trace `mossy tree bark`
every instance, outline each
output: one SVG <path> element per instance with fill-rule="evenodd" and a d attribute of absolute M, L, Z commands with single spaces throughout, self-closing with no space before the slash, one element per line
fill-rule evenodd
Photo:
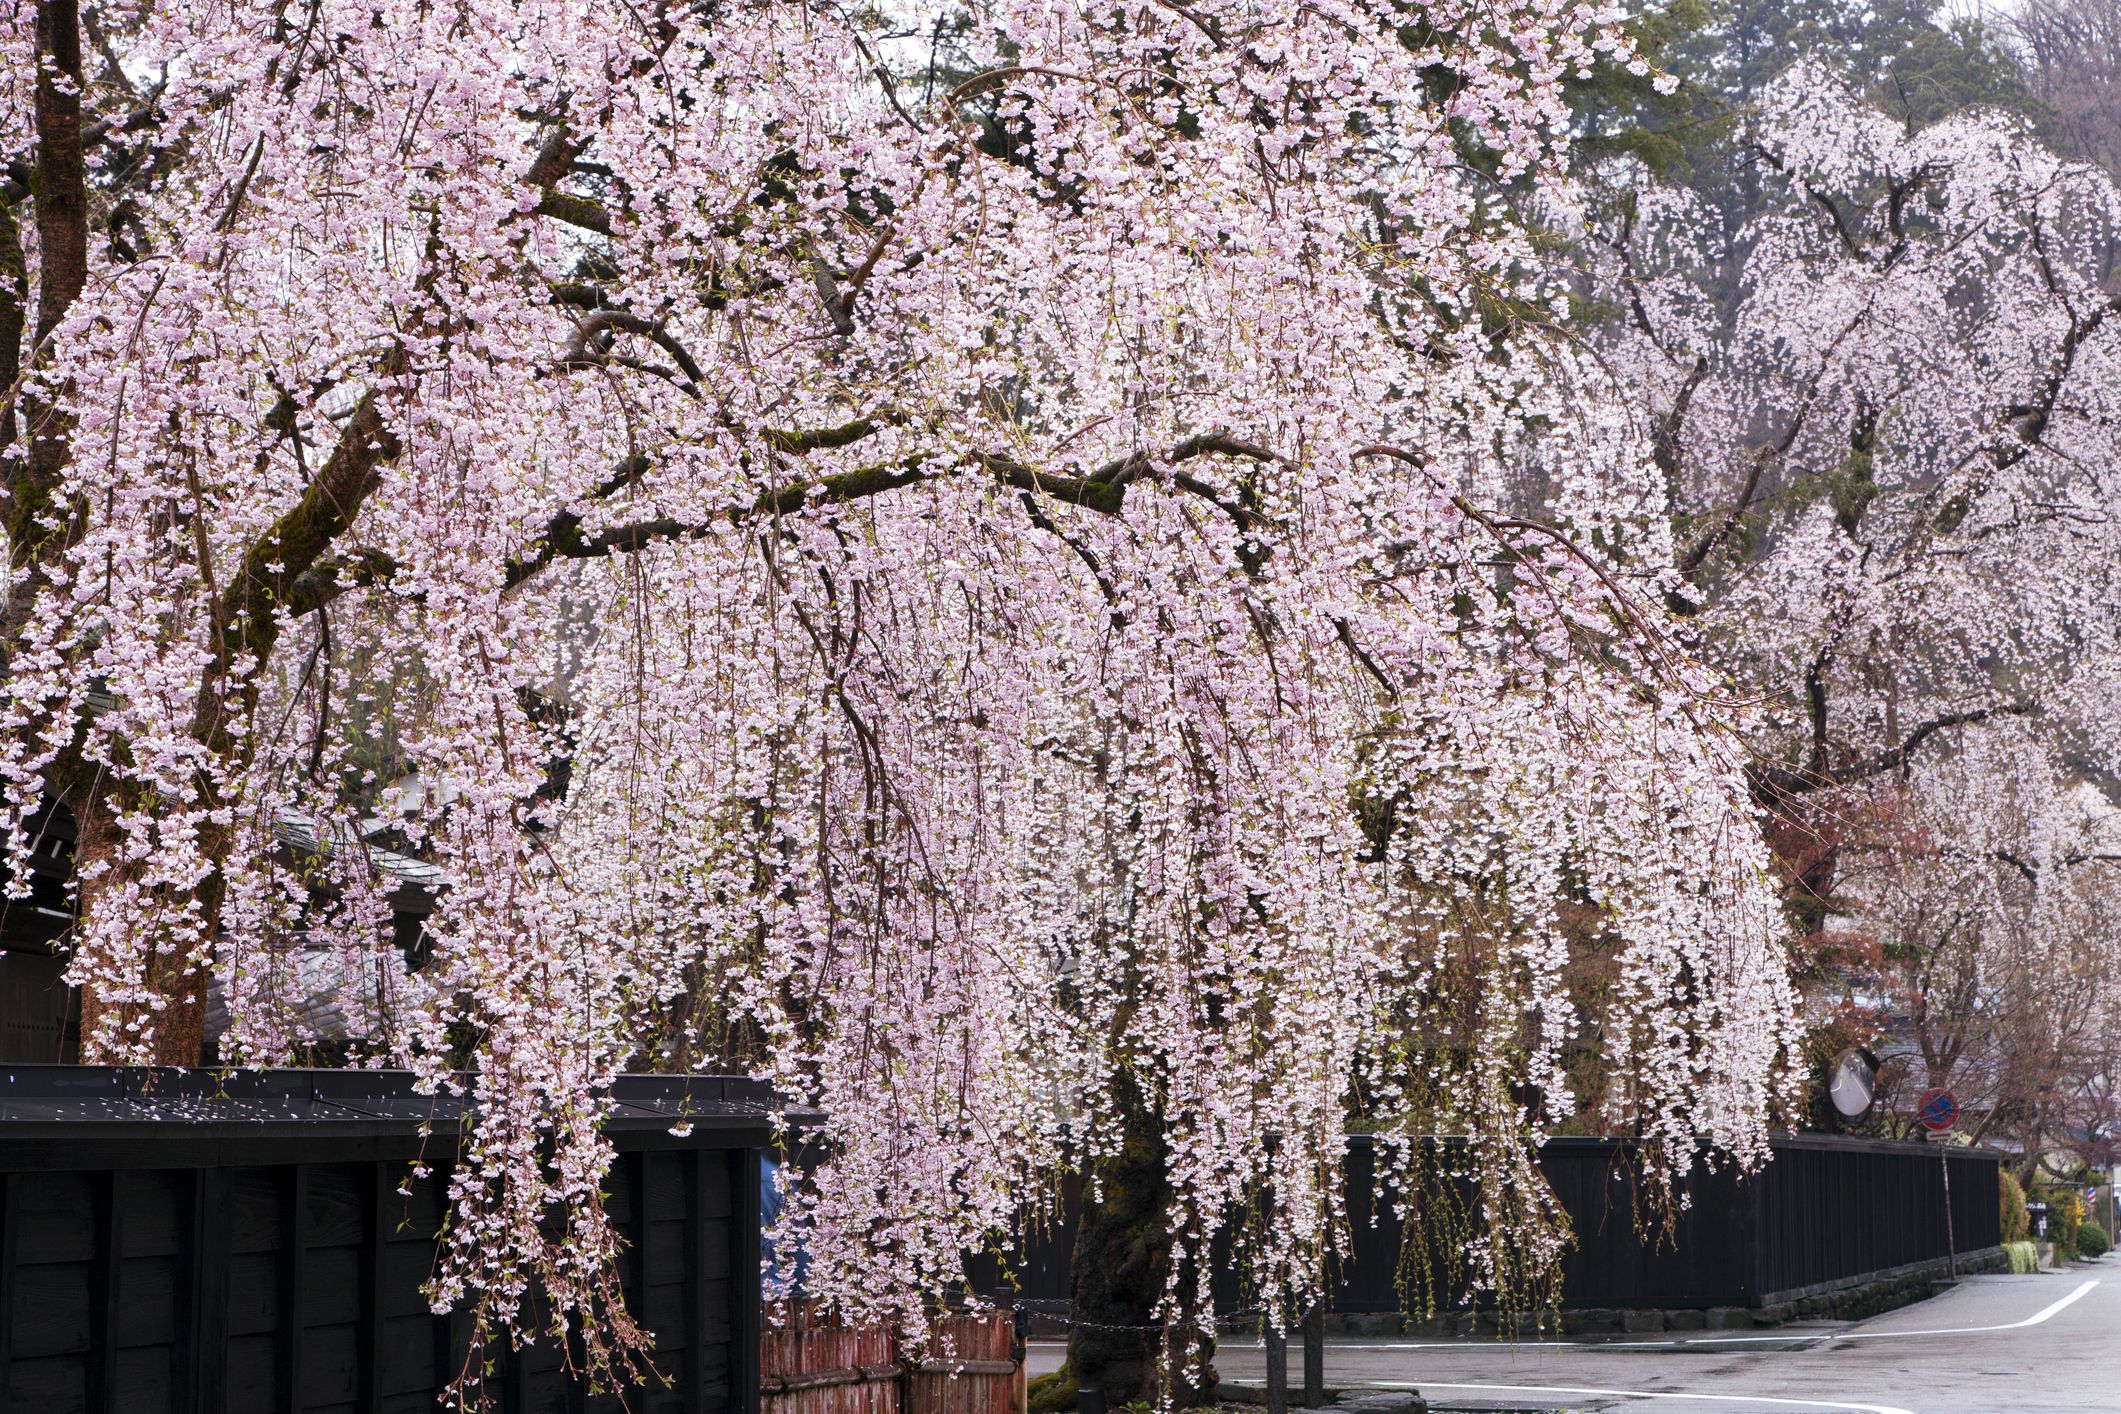
<path fill-rule="evenodd" d="M 1086 1191 L 1073 1260 L 1072 1325 L 1067 1365 L 1082 1389 L 1101 1389 L 1109 1406 L 1156 1399 L 1162 1378 L 1173 1381 L 1174 1402 L 1183 1407 L 1211 1403 L 1215 1393 L 1212 1311 L 1177 1323 L 1160 1322 L 1157 1309 L 1170 1275 L 1172 1189 L 1167 1177 L 1163 1117 L 1132 1082 L 1122 1081 L 1120 1091 L 1123 1135 L 1118 1152 L 1098 1169 L 1096 1193 Z"/>

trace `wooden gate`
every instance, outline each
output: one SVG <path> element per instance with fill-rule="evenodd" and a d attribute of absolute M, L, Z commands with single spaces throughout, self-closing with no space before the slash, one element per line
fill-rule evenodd
<path fill-rule="evenodd" d="M 926 1342 L 917 1349 L 903 1348 L 889 1329 L 847 1327 L 798 1315 L 789 1325 L 762 1332 L 760 1354 L 761 1414 L 1024 1414 L 1024 1369 L 1013 1312 L 990 1311 L 944 1315 L 934 1322 Z"/>

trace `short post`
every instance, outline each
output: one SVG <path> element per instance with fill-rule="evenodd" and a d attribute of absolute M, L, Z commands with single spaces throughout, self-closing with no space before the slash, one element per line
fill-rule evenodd
<path fill-rule="evenodd" d="M 1092 1386 L 1079 1388 L 1077 1406 L 1078 1414 L 1107 1414 L 1107 1407 L 1104 1393 L 1101 1388 Z"/>
<path fill-rule="evenodd" d="M 1303 1356 L 1304 1406 L 1309 1409 L 1323 1408 L 1326 1403 L 1324 1383 L 1324 1329 L 1322 1304 L 1314 1303 L 1307 1312 L 1303 1324 Z"/>
<path fill-rule="evenodd" d="M 1286 1332 L 1263 1313 L 1261 1327 L 1265 1354 L 1266 1404 L 1268 1414 L 1288 1414 L 1287 1343 Z"/>
<path fill-rule="evenodd" d="M 1008 1358 L 1015 1367 L 1011 1380 L 1010 1408 L 1013 1414 L 1028 1414 L 1028 1398 L 1026 1370 L 1028 1312 L 1015 1308 L 1012 1296 L 1005 1293 L 998 1302 L 1004 1318 L 1009 1322 Z"/>

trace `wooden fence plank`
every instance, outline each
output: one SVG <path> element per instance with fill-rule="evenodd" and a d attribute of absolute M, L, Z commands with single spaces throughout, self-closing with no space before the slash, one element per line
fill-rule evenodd
<path fill-rule="evenodd" d="M 361 1203 L 361 1236 L 358 1251 L 358 1279 L 360 1297 L 356 1336 L 356 1406 L 361 1414 L 378 1414 L 386 1375 L 384 1294 L 387 1288 L 385 1257 L 391 1222 L 390 1201 L 393 1189 L 382 1161 L 363 1165 Z"/>
<path fill-rule="evenodd" d="M 95 1230 L 90 1286 L 90 1342 L 85 1371 L 85 1406 L 99 1414 L 119 1414 L 117 1379 L 118 1327 L 122 1301 L 123 1175 L 112 1171 L 97 1174 L 92 1187 Z"/>
<path fill-rule="evenodd" d="M 727 1150 L 726 1164 L 731 1186 L 728 1234 L 730 1297 L 737 1318 L 730 1332 L 729 1406 L 733 1414 L 761 1414 L 761 1302 L 758 1295 L 762 1279 L 761 1185 L 763 1178 L 762 1152 L 756 1149 Z"/>
<path fill-rule="evenodd" d="M 290 1414 L 299 1414 L 305 1399 L 301 1383 L 305 1321 L 306 1253 L 308 1238 L 309 1166 L 298 1164 L 283 1167 L 279 1173 L 279 1232 L 277 1252 L 277 1284 L 280 1307 L 275 1324 L 275 1356 L 276 1408 Z"/>
<path fill-rule="evenodd" d="M 174 1367 L 177 1388 L 173 1407 L 197 1414 L 221 1414 L 226 1407 L 232 1176 L 228 1169 L 202 1169 L 190 1173 L 190 1229 L 186 1245 Z"/>
<path fill-rule="evenodd" d="M 26 1179 L 19 1175 L 0 1172 L 0 1407 L 8 1404 L 10 1371 L 13 1361 L 13 1337 L 15 1322 L 18 1223 L 16 1217 L 20 1190 Z"/>
<path fill-rule="evenodd" d="M 713 1333 L 714 1308 L 708 1297 L 712 1287 L 705 1265 L 708 1253 L 708 1231 L 711 1220 L 706 1203 L 712 1182 L 709 1165 L 720 1162 L 704 1150 L 687 1155 L 686 1173 L 689 1251 L 685 1264 L 687 1365 L 684 1407 L 688 1414 L 708 1414 L 708 1347 Z"/>
<path fill-rule="evenodd" d="M 903 1348 L 886 1327 L 854 1328 L 815 1319 L 813 1312 L 798 1307 L 785 1324 L 762 1332 L 758 1346 L 762 1414 L 1022 1414 L 1024 1381 L 1022 1350 L 1015 1314 L 1007 1310 L 944 1314 L 936 1318 L 924 1344 Z"/>

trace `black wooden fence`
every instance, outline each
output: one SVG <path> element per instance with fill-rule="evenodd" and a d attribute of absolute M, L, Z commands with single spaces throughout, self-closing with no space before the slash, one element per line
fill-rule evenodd
<path fill-rule="evenodd" d="M 426 1414 L 471 1353 L 466 1319 L 432 1314 L 419 1289 L 432 1270 L 459 1110 L 416 1094 L 403 1073 L 292 1071 L 240 1074 L 35 1066 L 0 1068 L 0 1411 L 133 1414 Z M 622 1406 L 649 1414 L 737 1414 L 757 1407 L 760 1165 L 771 1095 L 755 1081 L 720 1077 L 626 1077 L 615 1087 L 609 1130 L 620 1155 L 607 1184 L 609 1213 L 627 1243 L 621 1275 L 630 1308 L 655 1335 L 657 1366 L 670 1385 L 633 1391 Z M 482 1352 L 502 1414 L 620 1409 L 617 1396 L 587 1397 L 550 1344 Z M 434 1172 L 411 1179 L 415 1155 Z"/>
<path fill-rule="evenodd" d="M 1791 1133 L 1773 1139 L 1773 1161 L 1750 1178 L 1698 1168 L 1684 1180 L 1688 1201 L 1668 1235 L 1655 1214 L 1641 1207 L 1634 1155 L 1626 1140 L 1561 1137 L 1544 1146 L 1540 1165 L 1571 1218 L 1576 1242 L 1564 1263 L 1561 1298 L 1564 1308 L 1761 1308 L 1869 1280 L 1901 1268 L 1946 1259 L 1949 1240 L 1960 1254 L 1993 1251 L 2001 1240 L 1997 1195 L 1999 1155 L 1987 1150 L 1889 1142 Z M 1346 1159 L 1350 1242 L 1329 1289 L 1329 1309 L 1347 1314 L 1403 1311 L 1400 1225 L 1378 1206 L 1376 1145 L 1368 1136 L 1353 1136 Z M 1069 1190 L 1063 1216 L 1041 1232 L 1005 1283 L 990 1272 L 981 1286 L 1008 1290 L 1033 1312 L 1058 1316 L 1069 1305 L 1076 1189 Z M 1218 1311 L 1242 1311 L 1250 1304 L 1227 1261 L 1219 1262 Z M 1942 1165 L 1951 1163 L 1951 1232 L 1946 1227 Z"/>

